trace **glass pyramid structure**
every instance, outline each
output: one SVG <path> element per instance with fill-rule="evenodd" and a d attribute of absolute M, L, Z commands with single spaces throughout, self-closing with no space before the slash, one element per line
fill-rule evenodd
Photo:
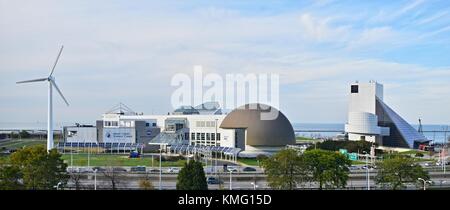
<path fill-rule="evenodd" d="M 378 126 L 390 128 L 390 136 L 383 136 L 382 143 L 385 146 L 397 147 L 412 148 L 418 148 L 419 144 L 429 142 L 425 136 L 421 133 L 420 133 L 387 105 L 381 100 L 378 97 L 376 100 L 376 114 L 378 117 Z"/>

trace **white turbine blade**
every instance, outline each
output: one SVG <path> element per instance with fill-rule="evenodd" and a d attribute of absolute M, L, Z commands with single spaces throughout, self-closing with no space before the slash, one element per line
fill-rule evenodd
<path fill-rule="evenodd" d="M 28 80 L 16 82 L 17 84 L 24 83 L 30 83 L 35 82 L 46 81 L 49 79 L 47 78 L 42 78 L 38 79 Z"/>
<path fill-rule="evenodd" d="M 51 80 L 50 78 L 50 81 L 56 89 L 66 104 L 68 107 L 69 105 L 69 104 L 58 87 L 52 78 Z"/>
<path fill-rule="evenodd" d="M 61 54 L 64 46 L 62 45 L 57 57 L 53 66 L 50 74 L 49 77 L 51 77 L 57 64 Z"/>

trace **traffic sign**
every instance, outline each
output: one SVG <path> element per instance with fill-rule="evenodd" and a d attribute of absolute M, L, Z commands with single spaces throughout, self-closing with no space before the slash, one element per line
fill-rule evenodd
<path fill-rule="evenodd" d="M 358 154 L 356 153 L 348 153 L 348 157 L 349 159 L 354 161 L 358 160 Z"/>

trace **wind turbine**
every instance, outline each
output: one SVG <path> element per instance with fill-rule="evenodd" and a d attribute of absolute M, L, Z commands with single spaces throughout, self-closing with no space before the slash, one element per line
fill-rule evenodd
<path fill-rule="evenodd" d="M 54 144 L 53 137 L 53 112 L 52 97 L 52 93 L 53 87 L 55 88 L 66 104 L 68 106 L 70 105 L 69 104 L 56 84 L 55 79 L 56 78 L 51 75 L 53 74 L 61 54 L 64 46 L 61 46 L 61 48 L 59 52 L 55 62 L 48 77 L 30 80 L 16 82 L 17 84 L 24 83 L 29 83 L 47 81 L 49 85 L 48 94 L 48 111 L 47 132 L 47 149 L 48 151 L 52 149 Z"/>

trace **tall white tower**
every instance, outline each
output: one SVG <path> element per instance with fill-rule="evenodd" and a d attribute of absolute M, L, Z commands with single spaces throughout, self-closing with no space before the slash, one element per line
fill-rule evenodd
<path fill-rule="evenodd" d="M 383 85 L 371 80 L 369 83 L 362 83 L 356 82 L 351 84 L 349 92 L 350 92 L 350 97 L 348 117 L 348 122 L 345 126 L 345 132 L 348 133 L 349 140 L 355 140 L 353 141 L 363 140 L 371 142 L 381 143 L 381 136 L 385 135 L 389 135 L 389 128 L 378 126 L 378 117 L 376 112 L 377 108 L 377 100 L 383 100 Z"/>

